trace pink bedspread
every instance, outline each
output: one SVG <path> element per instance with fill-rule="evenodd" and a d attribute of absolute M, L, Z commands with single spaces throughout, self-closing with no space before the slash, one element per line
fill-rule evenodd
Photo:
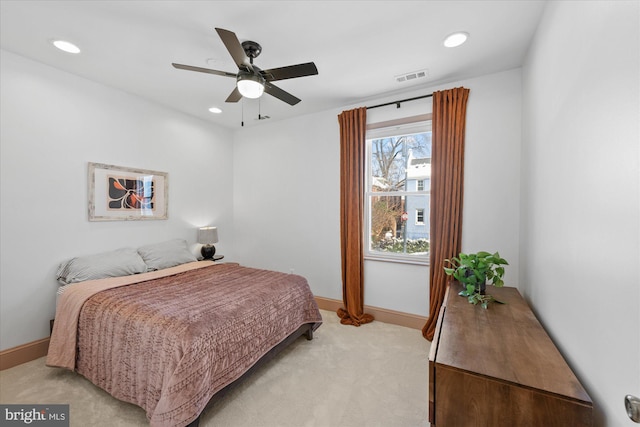
<path fill-rule="evenodd" d="M 313 323 L 317 327 L 323 321 L 306 279 L 300 276 L 243 267 L 233 264 L 191 263 L 168 271 L 168 276 L 160 277 L 160 272 L 137 275 L 141 281 L 134 284 L 113 284 L 121 280 L 107 279 L 89 283 L 96 291 L 88 291 L 85 284 L 69 288 L 61 295 L 47 360 L 48 365 L 74 369 L 118 399 L 136 404 L 145 410 L 152 426 L 185 426 L 198 416 L 215 393 L 238 378 L 271 349 L 304 324 Z M 77 337 L 68 337 L 74 334 L 77 321 Z"/>

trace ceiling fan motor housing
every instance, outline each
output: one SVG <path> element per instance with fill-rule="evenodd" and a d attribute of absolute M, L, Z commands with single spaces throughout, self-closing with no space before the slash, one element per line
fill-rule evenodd
<path fill-rule="evenodd" d="M 239 70 L 238 74 L 237 75 L 237 81 L 246 80 L 251 80 L 261 84 L 264 85 L 266 81 L 259 73 L 252 73 L 247 71 Z"/>

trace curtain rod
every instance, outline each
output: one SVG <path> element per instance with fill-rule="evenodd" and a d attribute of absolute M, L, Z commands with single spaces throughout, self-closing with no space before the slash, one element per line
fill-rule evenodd
<path fill-rule="evenodd" d="M 433 94 L 428 94 L 426 95 L 421 96 L 400 100 L 386 103 L 372 106 L 366 107 L 368 109 L 372 109 L 376 108 L 395 104 L 397 108 L 400 108 L 400 104 L 404 102 L 406 102 L 421 99 L 428 98 L 433 96 Z"/>

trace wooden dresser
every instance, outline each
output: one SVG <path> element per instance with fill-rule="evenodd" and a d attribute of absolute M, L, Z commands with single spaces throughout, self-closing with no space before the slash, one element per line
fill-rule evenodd
<path fill-rule="evenodd" d="M 487 286 L 487 293 L 506 304 L 492 303 L 487 310 L 468 303 L 467 298 L 456 295 L 459 290 L 457 284 L 448 290 L 440 312 L 429 357 L 429 419 L 431 426 L 444 427 L 484 426 L 491 427 L 503 426 L 507 427 L 524 426 L 564 427 L 593 426 L 593 406 L 591 400 L 516 288 Z"/>

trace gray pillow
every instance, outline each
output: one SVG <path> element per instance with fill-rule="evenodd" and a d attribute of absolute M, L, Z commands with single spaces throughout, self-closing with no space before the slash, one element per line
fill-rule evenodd
<path fill-rule="evenodd" d="M 157 270 L 171 267 L 190 262 L 197 261 L 195 255 L 189 251 L 186 241 L 181 239 L 176 239 L 168 241 L 145 246 L 138 248 L 138 252 L 146 264 L 149 271 Z"/>
<path fill-rule="evenodd" d="M 129 275 L 146 272 L 147 266 L 136 250 L 132 248 L 123 248 L 113 251 L 80 257 L 76 257 L 60 264 L 57 273 L 57 280 L 62 284 L 67 284 L 80 282 L 90 280 Z"/>

